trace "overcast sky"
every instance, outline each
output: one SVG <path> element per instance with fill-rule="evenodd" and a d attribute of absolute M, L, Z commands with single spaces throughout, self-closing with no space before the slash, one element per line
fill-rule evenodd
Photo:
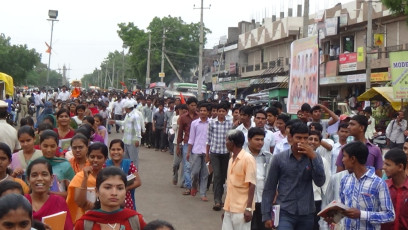
<path fill-rule="evenodd" d="M 104 0 L 40 0 L 36 1 L 30 0 L 14 0 L 3 2 L 0 8 L 0 32 L 11 38 L 11 44 L 27 44 L 28 48 L 33 48 L 42 55 L 42 63 L 48 63 L 45 42 L 50 43 L 51 22 L 47 21 L 49 9 L 59 10 L 58 21 L 54 24 L 53 43 L 53 51 L 50 68 L 56 70 L 65 65 L 70 68 L 67 75 L 71 80 L 82 78 L 83 74 L 91 73 L 95 68 L 99 68 L 101 63 L 108 53 L 117 50 L 122 50 L 122 42 L 117 33 L 118 28 L 117 24 L 123 22 L 132 22 L 141 29 L 145 29 L 155 16 L 162 18 L 169 15 L 173 17 L 180 17 L 187 23 L 200 21 L 200 9 L 194 9 L 193 4 L 197 7 L 201 5 L 201 0 L 149 0 L 145 1 L 125 0 L 112 1 Z M 270 17 L 273 12 L 278 12 L 282 10 L 286 12 L 289 4 L 294 6 L 304 1 L 302 0 L 204 0 L 204 7 L 211 5 L 209 10 L 204 10 L 204 24 L 213 32 L 207 36 L 206 49 L 217 45 L 220 37 L 227 34 L 227 28 L 237 26 L 239 21 L 249 21 L 253 18 L 260 22 L 264 16 Z M 350 0 L 323 0 L 310 0 L 310 12 L 334 6 L 338 2 L 350 2 Z"/>

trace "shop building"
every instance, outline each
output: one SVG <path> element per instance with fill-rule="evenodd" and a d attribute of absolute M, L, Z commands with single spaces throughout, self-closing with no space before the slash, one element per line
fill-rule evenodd
<path fill-rule="evenodd" d="M 370 64 L 372 73 L 370 79 L 372 87 L 378 87 L 387 86 L 391 79 L 389 71 L 389 52 L 403 50 L 408 50 L 408 28 L 406 24 L 406 17 L 399 17 L 395 16 L 380 2 L 373 3 L 372 12 L 372 21 L 373 28 L 372 32 L 373 40 L 372 53 L 366 54 L 367 19 L 369 3 L 365 1 L 355 1 L 343 5 L 339 4 L 316 15 L 309 26 L 309 35 L 319 35 L 320 46 L 321 50 L 320 69 L 320 96 L 327 97 L 335 97 L 339 100 L 344 100 L 352 95 L 357 96 L 365 92 L 366 76 L 366 59 L 369 54 L 371 60 Z"/>

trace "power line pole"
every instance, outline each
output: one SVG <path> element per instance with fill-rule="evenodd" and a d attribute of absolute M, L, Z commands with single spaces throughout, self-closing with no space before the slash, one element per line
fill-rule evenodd
<path fill-rule="evenodd" d="M 146 88 L 149 88 L 151 78 L 150 80 L 150 63 L 151 47 L 151 34 L 149 31 L 149 36 L 148 51 L 147 62 L 146 79 Z"/>
<path fill-rule="evenodd" d="M 163 33 L 162 50 L 161 63 L 161 67 L 159 76 L 160 78 L 160 82 L 164 82 L 164 54 L 166 42 L 166 29 L 163 25 Z M 164 87 L 161 87 L 160 90 L 160 97 L 163 97 L 163 93 Z"/>
<path fill-rule="evenodd" d="M 306 38 L 308 34 L 309 15 L 309 0 L 304 0 L 303 21 L 303 36 L 301 37 Z"/>
<path fill-rule="evenodd" d="M 369 0 L 368 3 L 368 7 L 367 26 L 366 45 L 366 91 L 370 89 L 371 87 L 371 57 L 372 41 L 372 0 Z"/>
<path fill-rule="evenodd" d="M 203 0 L 201 0 L 200 15 L 200 29 L 199 48 L 199 68 L 198 85 L 197 83 L 198 91 L 198 99 L 200 102 L 203 98 L 202 94 L 202 90 L 203 76 L 202 77 L 203 69 L 203 53 L 204 39 L 203 35 L 204 31 L 203 24 L 203 10 L 206 9 L 210 9 L 211 5 L 209 7 L 205 8 L 204 8 L 203 4 Z M 198 8 L 193 8 L 196 9 Z"/>

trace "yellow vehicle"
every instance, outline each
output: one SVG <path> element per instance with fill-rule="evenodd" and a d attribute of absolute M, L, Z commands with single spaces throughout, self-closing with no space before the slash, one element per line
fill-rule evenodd
<path fill-rule="evenodd" d="M 13 96 L 14 92 L 14 87 L 13 78 L 10 76 L 4 73 L 0 72 L 0 99 L 3 100 L 5 99 L 6 94 L 12 96 Z"/>

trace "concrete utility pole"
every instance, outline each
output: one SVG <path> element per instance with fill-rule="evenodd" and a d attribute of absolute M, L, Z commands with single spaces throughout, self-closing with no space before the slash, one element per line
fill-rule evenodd
<path fill-rule="evenodd" d="M 147 62 L 146 79 L 146 87 L 148 90 L 150 83 L 150 63 L 151 47 L 151 34 L 149 31 L 149 36 L 148 51 Z"/>
<path fill-rule="evenodd" d="M 165 51 L 165 31 L 166 33 L 165 27 L 163 27 L 163 31 L 162 44 L 162 49 L 161 66 L 161 74 L 164 74 L 164 67 Z M 160 93 L 160 97 L 163 97 L 164 92 L 164 88 L 162 87 L 161 86 Z M 161 82 L 164 82 L 164 77 L 165 76 L 161 77 Z"/>
<path fill-rule="evenodd" d="M 372 40 L 373 37 L 372 32 L 372 0 L 368 0 L 368 7 L 367 26 L 366 45 L 366 91 L 370 89 L 371 87 L 371 51 L 373 43 Z"/>
<path fill-rule="evenodd" d="M 199 70 L 198 83 L 197 85 L 198 89 L 197 93 L 198 99 L 199 101 L 203 99 L 202 93 L 202 89 L 203 75 L 202 77 L 203 71 L 203 53 L 204 39 L 203 35 L 204 31 L 203 22 L 203 10 L 206 9 L 210 9 L 211 5 L 209 7 L 205 8 L 204 8 L 203 4 L 203 0 L 201 0 L 201 7 L 199 8 L 201 12 L 200 15 L 200 29 L 199 48 Z"/>
<path fill-rule="evenodd" d="M 309 0 L 304 0 L 303 23 L 303 36 L 301 37 L 306 38 L 308 34 L 309 15 Z"/>

